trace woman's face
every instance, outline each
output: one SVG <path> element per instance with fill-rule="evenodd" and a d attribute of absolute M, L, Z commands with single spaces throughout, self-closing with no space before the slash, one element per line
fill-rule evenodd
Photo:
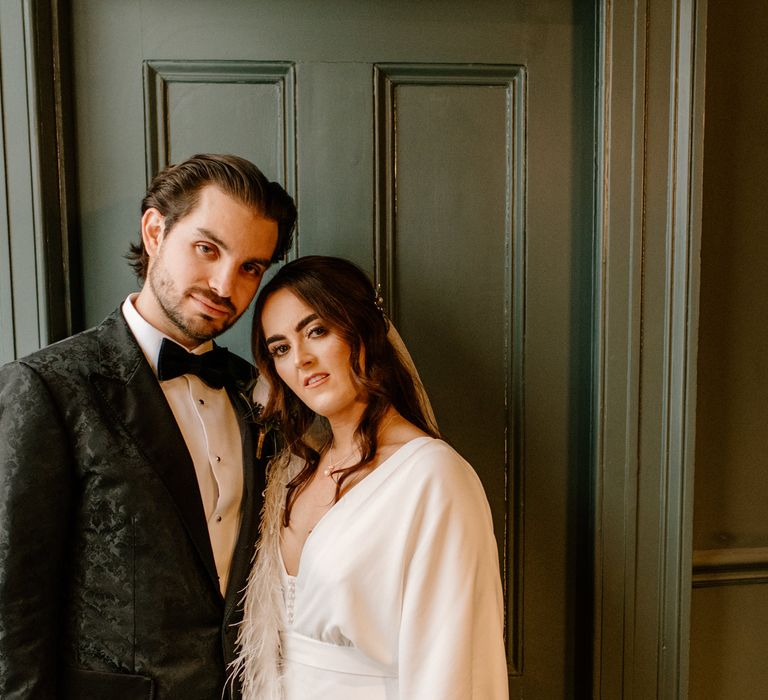
<path fill-rule="evenodd" d="M 327 418 L 330 422 L 348 420 L 357 424 L 364 409 L 364 403 L 359 399 L 350 362 L 350 346 L 320 318 L 316 311 L 288 289 L 280 289 L 268 298 L 264 305 L 261 317 L 262 330 L 277 373 L 284 383 L 314 412 Z"/>

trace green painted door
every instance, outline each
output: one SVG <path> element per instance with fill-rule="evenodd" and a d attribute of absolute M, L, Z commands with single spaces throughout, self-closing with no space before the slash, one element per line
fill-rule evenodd
<path fill-rule="evenodd" d="M 350 257 L 375 274 L 431 394 L 443 431 L 480 473 L 492 505 L 505 579 L 510 681 L 513 697 L 542 698 L 573 697 L 587 692 L 591 662 L 589 513 L 589 444 L 595 56 L 594 3 L 574 0 L 481 1 L 253 0 L 206 1 L 74 0 L 72 6 L 78 180 L 86 318 L 92 326 L 136 287 L 122 254 L 138 233 L 139 204 L 149 172 L 200 151 L 230 151 L 249 157 L 296 195 L 300 212 L 296 254 L 325 253 Z M 223 343 L 247 356 L 248 326 L 244 322 L 226 335 Z"/>

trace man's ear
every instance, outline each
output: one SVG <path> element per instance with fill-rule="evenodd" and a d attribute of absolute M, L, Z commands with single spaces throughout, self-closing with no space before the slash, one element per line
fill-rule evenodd
<path fill-rule="evenodd" d="M 155 208 L 151 207 L 146 210 L 143 215 L 141 221 L 141 231 L 142 239 L 145 249 L 150 257 L 153 257 L 156 253 L 163 236 L 165 228 L 165 217 Z"/>

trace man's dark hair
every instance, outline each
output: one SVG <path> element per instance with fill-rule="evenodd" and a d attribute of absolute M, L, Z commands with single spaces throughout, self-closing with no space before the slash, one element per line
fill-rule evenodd
<path fill-rule="evenodd" d="M 278 238 L 271 262 L 276 262 L 285 257 L 292 243 L 292 235 L 296 219 L 296 208 L 292 198 L 278 183 L 269 181 L 255 165 L 246 159 L 232 155 L 198 154 L 177 165 L 169 165 L 158 173 L 152 180 L 141 205 L 142 216 L 149 208 L 156 208 L 165 218 L 165 235 L 171 231 L 175 223 L 190 213 L 198 203 L 201 190 L 208 185 L 215 185 L 226 194 L 259 212 L 262 216 L 274 220 L 278 226 Z M 138 244 L 131 244 L 127 257 L 138 279 L 142 281 L 146 278 L 149 259 L 140 236 Z"/>

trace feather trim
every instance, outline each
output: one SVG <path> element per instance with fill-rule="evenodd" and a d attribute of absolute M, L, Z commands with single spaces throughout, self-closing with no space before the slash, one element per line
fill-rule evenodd
<path fill-rule="evenodd" d="M 244 596 L 244 617 L 237 636 L 238 655 L 230 666 L 230 681 L 239 680 L 242 690 L 243 700 L 283 700 L 282 667 L 280 637 L 285 628 L 285 611 L 281 581 L 279 549 L 282 512 L 284 507 L 285 489 L 291 478 L 300 470 L 302 461 L 285 449 L 271 461 L 267 469 L 267 485 L 261 516 L 259 540 L 255 548 L 252 566 Z"/>

